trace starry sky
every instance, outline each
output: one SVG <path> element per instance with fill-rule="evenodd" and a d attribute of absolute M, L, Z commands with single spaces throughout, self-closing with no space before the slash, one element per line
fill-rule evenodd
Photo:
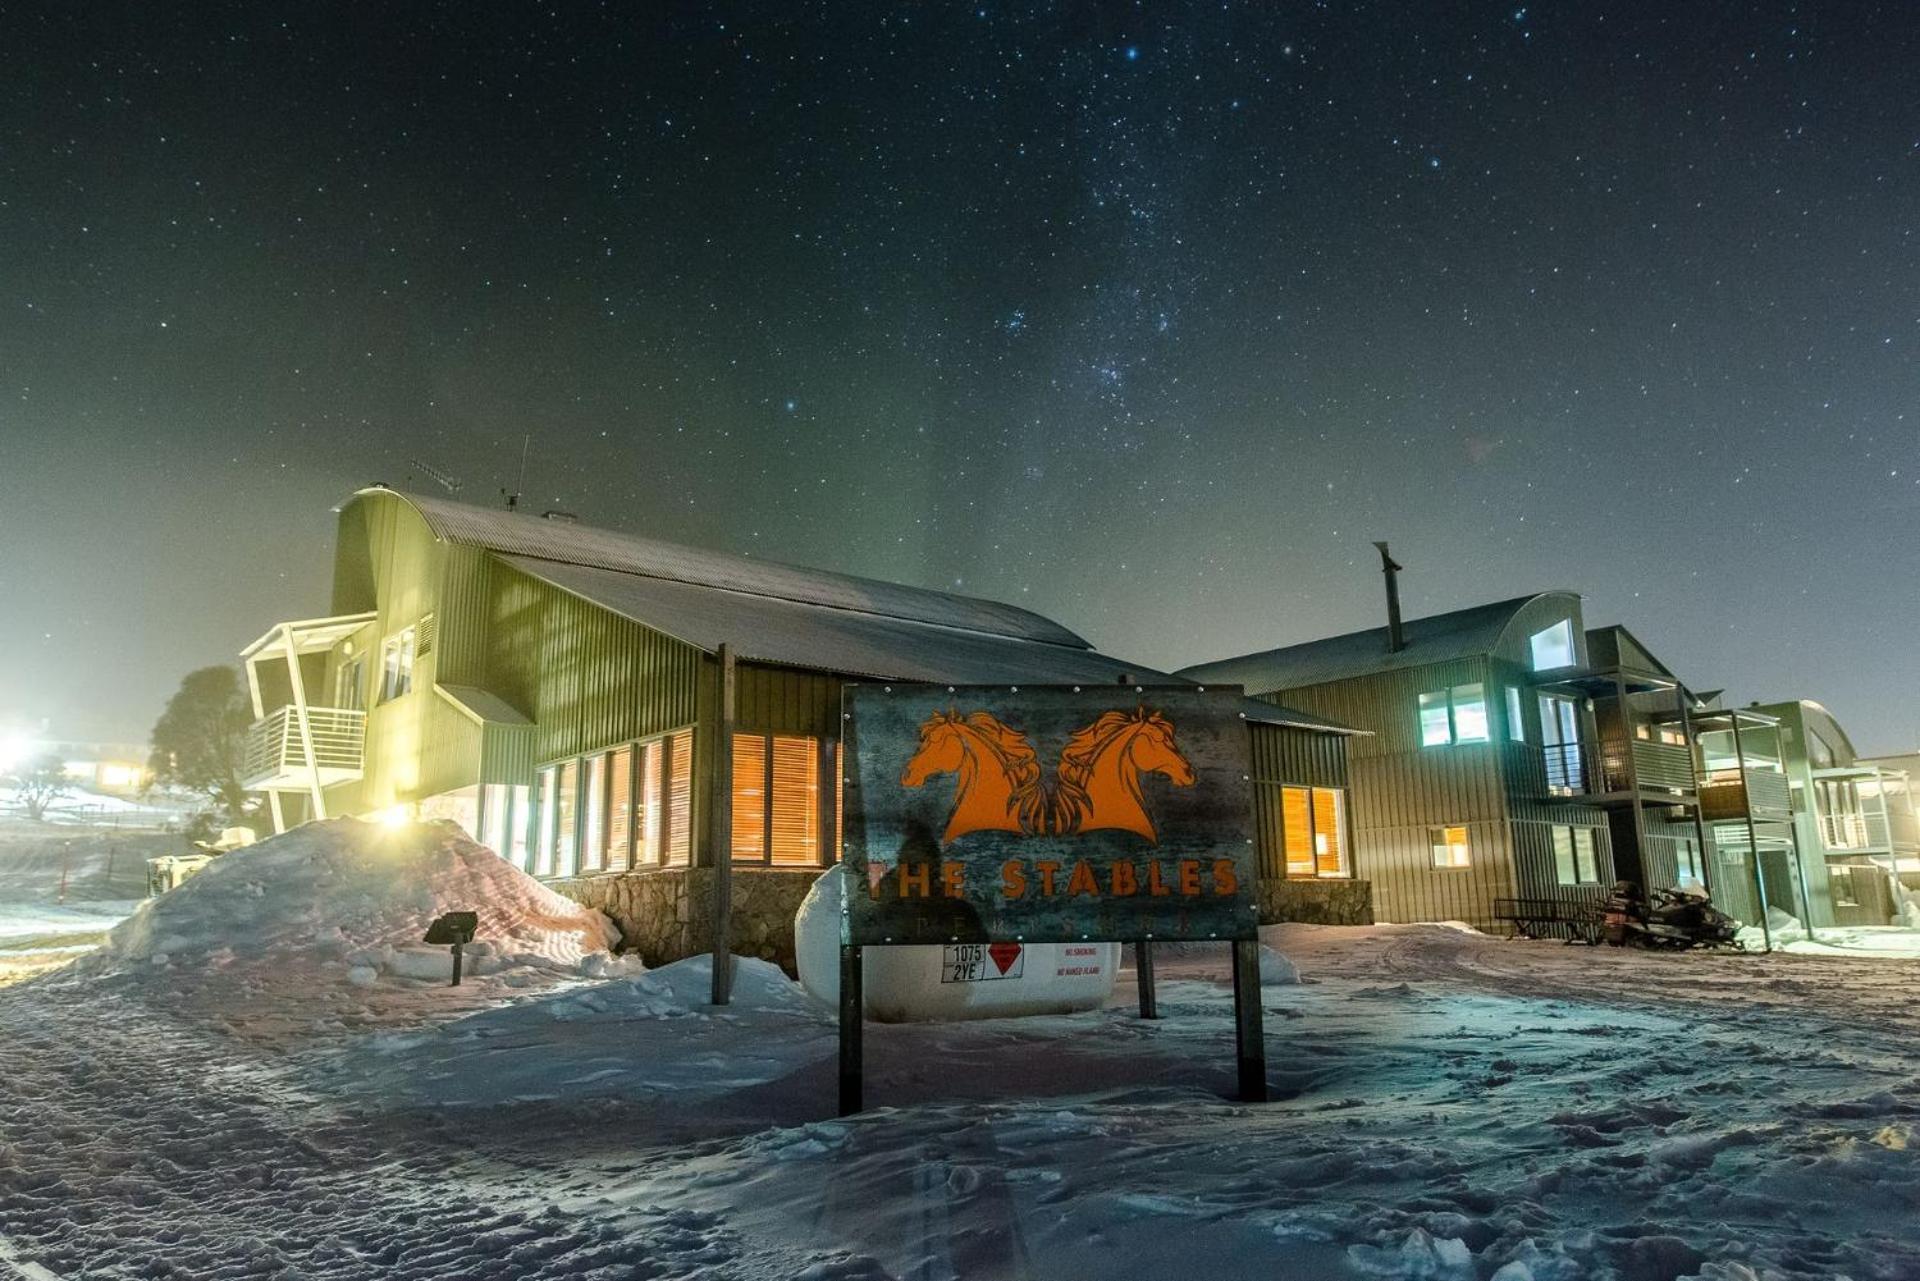
<path fill-rule="evenodd" d="M 371 480 L 436 490 L 429 467 L 484 504 L 524 479 L 525 505 L 652 535 L 1009 600 L 1051 614 L 1114 654 L 1166 667 L 1378 624 L 1382 599 L 1371 539 L 1392 539 L 1410 616 L 1553 587 L 1583 592 L 1590 624 L 1624 622 L 1689 683 L 1747 699 L 1815 698 L 1835 710 L 1865 752 L 1920 744 L 1920 13 L 1907 4 L 1444 3 L 272 5 L 268 3 L 10 6 L 0 80 L 0 717 L 65 737 L 141 739 L 182 672 L 225 659 L 276 620 L 325 613 L 334 505 Z"/>

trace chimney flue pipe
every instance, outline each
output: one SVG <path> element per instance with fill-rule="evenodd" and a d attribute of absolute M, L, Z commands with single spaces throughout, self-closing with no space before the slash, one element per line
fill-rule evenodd
<path fill-rule="evenodd" d="M 1379 550 L 1385 583 L 1388 617 L 1388 652 L 1400 652 L 1406 646 L 1397 581 L 1397 574 L 1403 568 L 1390 557 L 1388 542 L 1375 542 L 1374 546 Z"/>

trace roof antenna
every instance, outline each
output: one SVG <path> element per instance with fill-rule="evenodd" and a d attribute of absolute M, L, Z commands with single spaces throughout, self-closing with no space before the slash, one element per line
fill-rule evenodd
<path fill-rule="evenodd" d="M 457 493 L 463 484 L 459 479 L 441 471 L 417 459 L 409 459 L 409 465 L 418 470 L 451 494 Z"/>
<path fill-rule="evenodd" d="M 524 479 L 530 447 L 530 433 L 523 435 L 523 448 L 518 476 L 514 490 L 510 493 L 503 488 L 501 492 L 506 501 L 505 506 L 509 512 L 515 511 L 524 488 Z"/>
<path fill-rule="evenodd" d="M 1373 545 L 1377 548 L 1381 559 L 1386 591 L 1388 616 L 1388 652 L 1399 652 L 1406 647 L 1397 581 L 1397 574 L 1404 568 L 1391 558 L 1387 541 L 1376 541 Z"/>

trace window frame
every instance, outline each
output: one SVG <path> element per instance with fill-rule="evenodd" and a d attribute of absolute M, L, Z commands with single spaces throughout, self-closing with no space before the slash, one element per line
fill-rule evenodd
<path fill-rule="evenodd" d="M 381 679 L 381 695 L 379 701 L 382 705 L 406 696 L 412 692 L 416 650 L 416 625 L 411 624 L 388 635 L 382 640 L 380 673 Z"/>
<path fill-rule="evenodd" d="M 1470 681 L 1436 690 L 1420 691 L 1417 700 L 1418 724 L 1421 748 L 1486 744 L 1494 740 L 1485 681 Z M 1477 702 L 1480 732 L 1472 737 L 1464 737 L 1460 728 L 1462 707 L 1472 709 Z M 1433 736 L 1437 725 L 1431 714 L 1444 707 L 1446 715 L 1447 738 L 1442 739 Z M 1466 691 L 1477 691 L 1472 697 L 1463 697 Z"/>
<path fill-rule="evenodd" d="M 742 747 L 751 740 L 757 750 L 760 784 L 758 799 L 758 852 L 741 853 L 741 838 L 756 829 L 743 833 L 741 797 L 736 776 L 729 852 L 737 865 L 772 867 L 829 867 L 840 859 L 837 791 L 832 797 L 835 807 L 833 835 L 829 844 L 824 806 L 830 798 L 825 792 L 829 745 L 833 751 L 835 784 L 839 783 L 837 766 L 838 742 L 818 736 L 752 729 L 736 729 L 734 759 L 737 771 Z M 783 743 L 789 753 L 800 743 L 812 775 L 805 812 L 799 822 L 812 831 L 812 859 L 779 857 L 779 836 L 782 826 L 780 766 Z"/>
<path fill-rule="evenodd" d="M 1283 878 L 1294 880 L 1352 880 L 1355 876 L 1350 835 L 1350 816 L 1347 811 L 1347 789 L 1304 784 L 1274 782 L 1279 791 L 1278 812 L 1280 842 L 1279 861 Z M 1322 797 L 1332 797 L 1333 854 L 1340 871 L 1323 871 L 1319 840 L 1326 833 L 1321 830 L 1319 803 Z M 1308 871 L 1295 871 L 1292 840 L 1296 833 L 1303 837 Z M 1297 803 L 1305 819 L 1304 831 L 1298 831 L 1289 820 L 1289 814 Z"/>
<path fill-rule="evenodd" d="M 1524 697 L 1520 686 L 1513 684 L 1504 685 L 1507 720 L 1507 735 L 1508 741 L 1525 745 L 1528 741 L 1524 709 Z"/>
<path fill-rule="evenodd" d="M 1528 640 L 1530 669 L 1535 672 L 1556 671 L 1577 665 L 1579 660 L 1578 649 L 1571 618 L 1562 618 L 1546 627 L 1530 634 Z M 1564 637 L 1563 644 L 1566 661 L 1552 664 L 1542 663 L 1542 639 L 1548 637 Z M 1563 652 L 1557 649 L 1550 653 Z"/>
<path fill-rule="evenodd" d="M 1449 823 L 1428 826 L 1430 871 L 1469 871 L 1473 865 L 1473 852 L 1470 823 Z M 1450 835 L 1456 831 L 1461 835 L 1457 843 Z M 1447 853 L 1447 861 L 1442 861 L 1442 851 Z M 1457 849 L 1459 854 L 1457 860 L 1452 853 Z"/>
<path fill-rule="evenodd" d="M 1601 885 L 1597 828 L 1582 825 L 1554 824 L 1550 826 L 1550 839 L 1553 849 L 1556 884 L 1566 887 L 1584 887 Z"/>

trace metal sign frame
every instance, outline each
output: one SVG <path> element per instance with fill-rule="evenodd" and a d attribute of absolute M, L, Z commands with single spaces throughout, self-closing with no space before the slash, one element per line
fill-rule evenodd
<path fill-rule="evenodd" d="M 1142 1018 L 1155 1018 L 1152 942 L 1219 940 L 1232 945 L 1240 1098 L 1267 1099 L 1258 972 L 1258 874 L 1244 700 L 1240 688 L 1185 685 L 1039 686 L 953 686 L 898 683 L 846 686 L 842 698 L 845 894 L 842 917 L 840 1114 L 862 1110 L 864 947 L 966 943 L 1133 942 Z"/>

